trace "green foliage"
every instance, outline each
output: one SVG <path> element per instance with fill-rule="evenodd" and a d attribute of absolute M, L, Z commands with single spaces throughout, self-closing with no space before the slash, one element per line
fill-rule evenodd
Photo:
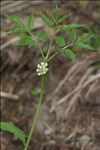
<path fill-rule="evenodd" d="M 55 25 L 56 24 L 56 20 L 54 15 L 50 12 L 48 12 L 48 16 L 51 21 L 52 19 L 52 23 L 53 21 Z"/>
<path fill-rule="evenodd" d="M 32 37 L 31 35 L 28 40 L 28 44 L 27 42 L 28 48 L 31 48 L 35 46 L 36 44 L 36 42 Z"/>
<path fill-rule="evenodd" d="M 28 44 L 28 42 L 29 36 L 27 36 L 25 35 L 21 37 L 16 43 L 18 45 L 23 46 Z"/>
<path fill-rule="evenodd" d="M 67 48 L 63 49 L 63 47 L 60 51 L 60 52 L 72 60 L 75 60 L 76 56 L 74 52 L 71 50 Z"/>
<path fill-rule="evenodd" d="M 15 43 L 18 45 L 22 46 L 27 45 L 29 47 L 27 48 L 32 48 L 36 43 L 36 41 L 31 37 L 33 36 L 24 35 Z"/>
<path fill-rule="evenodd" d="M 61 25 L 60 28 L 62 31 L 66 31 L 79 28 L 82 27 L 86 26 L 85 25 L 79 24 L 71 24 L 67 25 Z"/>
<path fill-rule="evenodd" d="M 55 13 L 54 15 L 56 20 L 57 22 L 61 14 L 61 10 L 56 4 Z"/>
<path fill-rule="evenodd" d="M 93 36 L 93 35 L 89 33 L 84 33 L 78 38 L 78 42 L 83 42 L 81 43 L 88 42 Z"/>
<path fill-rule="evenodd" d="M 1 122 L 0 124 L 0 128 L 1 130 L 9 132 L 15 134 L 18 139 L 25 145 L 26 137 L 23 131 L 11 123 L 7 122 Z"/>
<path fill-rule="evenodd" d="M 94 41 L 95 41 L 94 45 L 96 49 L 100 50 L 100 35 L 99 34 L 94 36 Z"/>
<path fill-rule="evenodd" d="M 93 26 L 95 25 L 91 25 L 88 29 L 89 31 L 93 36 L 93 38 L 91 40 L 92 43 L 95 48 L 96 49 L 100 50 L 100 29 L 98 28 L 100 28 L 98 24 L 97 25 Z"/>
<path fill-rule="evenodd" d="M 46 68 L 45 63 L 46 62 L 48 67 L 48 62 L 60 52 L 72 60 L 75 60 L 76 56 L 77 55 L 73 52 L 77 49 L 75 48 L 79 49 L 82 48 L 88 50 L 95 50 L 89 44 L 89 42 L 93 36 L 92 34 L 88 33 L 83 33 L 79 38 L 77 35 L 77 29 L 82 28 L 87 26 L 83 24 L 74 23 L 72 24 L 64 24 L 65 19 L 67 19 L 68 15 L 66 15 L 62 17 L 61 14 L 61 10 L 57 5 L 55 9 L 53 12 L 47 12 L 49 13 L 43 12 L 40 14 L 41 18 L 45 25 L 49 27 L 51 32 L 53 32 L 52 36 L 48 37 L 48 35 L 44 32 L 42 31 L 36 32 L 35 37 L 31 31 L 33 29 L 35 20 L 33 15 L 30 15 L 27 20 L 26 24 L 24 24 L 22 20 L 14 15 L 10 17 L 10 20 L 20 27 L 9 32 L 10 33 L 14 35 L 18 34 L 20 37 L 20 38 L 17 42 L 17 44 L 22 46 L 24 45 L 29 47 L 27 48 L 30 48 L 36 45 L 39 49 L 41 53 L 42 58 L 42 62 L 41 65 L 37 65 L 37 75 L 40 75 L 39 70 L 39 68 L 41 72 L 41 66 L 42 64 L 42 69 L 46 69 L 48 70 L 50 68 Z M 40 95 L 40 99 L 38 104 L 37 109 L 33 123 L 29 134 L 28 139 L 25 144 L 25 136 L 23 132 L 12 124 L 7 122 L 6 123 L 4 122 L 1 123 L 1 129 L 5 131 L 7 131 L 13 133 L 22 141 L 25 146 L 24 150 L 27 150 L 30 141 L 34 130 L 38 119 L 39 117 L 40 110 L 42 103 L 44 91 L 44 76 L 42 76 L 41 85 L 41 90 L 40 88 L 36 88 L 38 89 L 33 88 L 32 93 L 33 96 L 37 96 Z M 53 42 L 57 42 L 56 43 L 58 47 L 58 51 L 54 52 L 50 57 L 50 51 L 52 47 Z M 66 42 L 64 38 L 61 33 L 62 31 L 64 32 L 65 31 L 69 33 L 69 38 L 68 45 L 66 45 Z M 42 42 L 46 41 L 50 42 L 47 48 L 46 46 L 47 45 L 43 43 L 43 45 L 41 46 L 38 39 L 42 40 Z M 71 46 L 73 50 L 74 48 L 74 51 L 71 50 Z M 44 70 L 42 71 L 46 71 L 45 74 L 48 71 Z M 97 40 L 98 43 L 99 42 L 100 40 Z M 44 73 L 40 74 L 43 75 L 43 74 Z"/>
<path fill-rule="evenodd" d="M 53 27 L 54 26 L 54 22 L 51 20 L 50 19 L 44 12 L 41 12 L 41 18 L 46 25 L 50 27 Z"/>
<path fill-rule="evenodd" d="M 70 16 L 68 15 L 66 15 L 62 17 L 58 20 L 58 23 L 63 23 L 65 20 L 66 19 Z"/>
<path fill-rule="evenodd" d="M 75 44 L 80 48 L 83 48 L 89 50 L 93 50 L 95 49 L 91 47 L 91 46 L 80 42 L 80 43 Z"/>
<path fill-rule="evenodd" d="M 24 25 L 22 20 L 18 17 L 14 15 L 10 16 L 9 19 L 17 25 L 22 26 Z"/>
<path fill-rule="evenodd" d="M 77 30 L 74 29 L 70 30 L 69 34 L 70 32 L 70 38 L 72 43 L 75 44 L 76 40 L 77 40 L 77 36 L 76 31 Z"/>
<path fill-rule="evenodd" d="M 83 33 L 77 40 L 75 44 L 76 44 L 77 48 L 83 48 L 89 50 L 93 50 L 95 49 L 88 44 L 88 43 L 93 36 L 92 34 L 88 33 Z"/>
<path fill-rule="evenodd" d="M 32 30 L 34 26 L 34 20 L 35 22 L 34 17 L 35 16 L 31 15 L 28 17 L 28 24 L 27 22 L 28 30 Z"/>
<path fill-rule="evenodd" d="M 58 36 L 55 38 L 57 45 L 61 47 L 65 45 L 65 38 L 64 40 L 63 36 L 59 36 L 61 35 Z"/>
<path fill-rule="evenodd" d="M 19 29 L 15 29 L 7 33 L 14 35 L 18 35 L 22 34 L 26 32 L 26 29 L 22 28 L 17 28 Z"/>
<path fill-rule="evenodd" d="M 32 92 L 31 91 L 32 96 L 39 96 L 41 92 L 41 90 L 42 89 L 38 88 L 33 87 Z"/>
<path fill-rule="evenodd" d="M 84 33 L 77 39 L 76 43 L 75 43 L 77 48 L 83 48 L 89 50 L 93 50 L 95 49 L 88 44 L 88 43 L 93 36 L 92 34 L 88 33 Z"/>
<path fill-rule="evenodd" d="M 48 36 L 45 32 L 41 31 L 40 31 L 36 33 L 39 38 L 44 41 L 48 40 Z"/>

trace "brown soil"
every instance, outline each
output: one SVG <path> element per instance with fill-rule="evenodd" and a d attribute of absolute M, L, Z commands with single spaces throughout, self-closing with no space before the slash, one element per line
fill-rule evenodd
<path fill-rule="evenodd" d="M 57 56 L 55 59 L 50 62 L 50 70 L 48 73 L 46 80 L 46 88 L 44 100 L 42 107 L 40 118 L 31 142 L 30 145 L 29 150 L 100 150 L 100 75 L 98 79 L 98 75 L 100 74 L 100 51 L 98 51 L 82 55 L 78 54 L 80 58 L 73 62 L 61 55 Z M 14 8 L 11 12 L 10 4 L 3 4 L 2 9 L 1 36 L 1 45 L 5 46 L 1 49 L 1 91 L 2 91 L 13 96 L 12 98 L 1 96 L 1 120 L 6 121 L 13 122 L 17 126 L 24 130 L 27 137 L 29 130 L 31 126 L 33 116 L 34 116 L 39 96 L 32 96 L 31 92 L 34 87 L 39 88 L 39 79 L 35 73 L 36 65 L 41 59 L 37 48 L 28 49 L 25 47 L 20 47 L 9 44 L 6 47 L 5 45 L 8 41 L 12 40 L 12 36 L 7 34 L 7 33 L 13 26 L 8 20 L 5 16 L 6 15 L 14 14 L 26 19 L 27 15 L 31 13 L 33 9 L 36 17 L 36 26 L 33 32 L 39 30 L 44 30 L 50 33 L 49 29 L 44 27 L 38 20 L 40 11 L 44 9 L 51 10 L 54 8 L 56 3 L 61 6 L 62 10 L 62 14 L 71 13 L 71 17 L 68 19 L 67 23 L 85 23 L 91 25 L 93 25 L 96 30 L 92 30 L 98 35 L 98 30 L 100 30 L 99 13 L 100 8 L 99 1 L 85 1 L 83 5 L 80 5 L 78 1 L 57 1 L 53 0 L 52 2 L 48 1 L 46 2 L 36 3 L 29 1 L 27 3 L 27 7 L 23 8 L 21 4 L 22 9 L 18 10 L 17 3 Z M 1 132 L 1 150 L 15 150 L 22 149 L 22 145 L 14 135 L 5 132 Z M 71 95 L 62 102 L 62 98 L 70 93 L 75 89 L 76 89 L 82 78 L 85 77 L 85 81 L 82 83 L 84 84 L 88 82 L 90 78 L 97 77 L 96 79 L 90 82 L 85 87 L 81 89 L 82 85 L 80 87 L 81 90 L 77 90 Z M 70 70 L 74 65 L 75 69 L 70 74 Z M 15 95 L 19 96 L 17 99 L 13 97 Z M 13 5 L 16 1 L 12 1 Z M 99 50 L 99 45 L 97 48 Z M 70 75 L 68 77 L 68 72 Z M 5 10 L 5 6 L 7 7 Z"/>

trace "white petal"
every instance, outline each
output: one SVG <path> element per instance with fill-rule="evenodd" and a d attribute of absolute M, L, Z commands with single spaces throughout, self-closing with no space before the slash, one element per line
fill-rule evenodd
<path fill-rule="evenodd" d="M 41 70 L 37 69 L 35 70 L 38 72 Z"/>
<path fill-rule="evenodd" d="M 45 67 L 49 66 L 48 65 L 48 63 L 45 63 Z"/>
<path fill-rule="evenodd" d="M 38 73 L 36 74 L 39 76 L 42 74 Z"/>
<path fill-rule="evenodd" d="M 45 63 L 43 62 L 41 62 L 41 64 L 43 67 Z"/>

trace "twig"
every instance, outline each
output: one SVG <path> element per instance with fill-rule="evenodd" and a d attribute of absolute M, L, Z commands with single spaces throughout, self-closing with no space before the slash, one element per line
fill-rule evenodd
<path fill-rule="evenodd" d="M 85 98 L 86 100 L 89 96 L 91 92 L 92 94 L 97 84 L 97 82 L 94 82 L 89 88 L 86 93 Z"/>
<path fill-rule="evenodd" d="M 56 94 L 57 96 L 57 92 L 58 94 L 60 90 L 63 86 L 67 80 L 69 80 L 70 77 L 74 74 L 75 76 L 75 72 L 78 73 L 76 72 L 80 70 L 79 67 L 80 69 L 80 65 L 82 69 L 84 65 L 87 65 L 87 61 L 85 60 L 86 61 L 79 62 L 75 64 L 75 65 L 71 67 L 67 74 L 65 76 L 63 80 L 61 81 L 52 95 L 52 97 L 56 100 L 54 101 L 53 102 L 51 107 L 51 111 L 50 109 L 51 113 L 55 108 L 56 106 L 62 104 L 63 103 L 71 96 L 76 92 L 77 88 L 77 87 L 69 93 L 59 100 L 58 101 Z"/>
<path fill-rule="evenodd" d="M 73 45 L 74 44 L 70 44 L 66 46 L 61 49 L 65 49 Z"/>
<path fill-rule="evenodd" d="M 35 5 L 42 3 L 42 1 L 19 1 L 15 2 L 17 1 L 12 1 L 12 2 L 3 6 L 2 7 L 2 14 L 15 12 L 18 11 L 22 11 L 24 9 L 28 10 L 26 8 L 30 7 L 28 8 L 30 8 L 34 6 Z"/>
<path fill-rule="evenodd" d="M 55 57 L 58 53 L 58 52 L 54 53 L 48 60 L 49 61 Z"/>
<path fill-rule="evenodd" d="M 17 95 L 8 93 L 1 91 L 0 94 L 1 97 L 4 98 L 15 100 L 18 100 L 19 98 L 19 96 Z"/>
<path fill-rule="evenodd" d="M 1 51 L 10 45 L 20 39 L 18 38 L 20 37 L 16 37 L 12 39 L 1 45 L 1 50 L 0 48 Z"/>
<path fill-rule="evenodd" d="M 93 70 L 93 68 L 90 68 L 81 79 L 77 87 L 69 93 L 62 98 L 58 101 L 57 105 L 59 105 L 63 103 L 71 96 L 77 92 L 78 92 L 78 90 L 82 89 L 84 81 L 85 81 L 87 77 Z"/>
<path fill-rule="evenodd" d="M 86 61 L 82 62 L 78 62 L 70 68 L 70 69 L 66 74 L 64 78 L 62 79 L 53 93 L 53 98 L 55 94 L 56 95 L 58 93 L 65 83 L 73 73 L 74 71 L 75 73 L 76 68 L 79 68 L 80 65 L 84 66 L 83 65 L 87 62 Z M 77 69 L 77 70 L 78 70 L 78 69 Z"/>
<path fill-rule="evenodd" d="M 83 84 L 83 86 L 79 88 L 76 94 L 77 95 L 74 95 L 69 104 L 67 109 L 65 113 L 66 115 L 67 118 L 70 111 L 78 99 L 78 97 L 79 97 L 82 90 L 84 88 L 89 84 L 94 81 L 98 79 L 99 77 L 100 79 L 100 73 L 98 74 L 93 76 L 87 81 Z"/>

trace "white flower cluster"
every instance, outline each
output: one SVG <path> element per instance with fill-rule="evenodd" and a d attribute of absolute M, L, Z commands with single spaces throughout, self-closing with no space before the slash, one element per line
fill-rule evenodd
<path fill-rule="evenodd" d="M 41 62 L 41 63 L 37 65 L 37 67 L 36 71 L 38 76 L 40 76 L 46 74 L 48 70 L 48 63 L 44 62 Z"/>

